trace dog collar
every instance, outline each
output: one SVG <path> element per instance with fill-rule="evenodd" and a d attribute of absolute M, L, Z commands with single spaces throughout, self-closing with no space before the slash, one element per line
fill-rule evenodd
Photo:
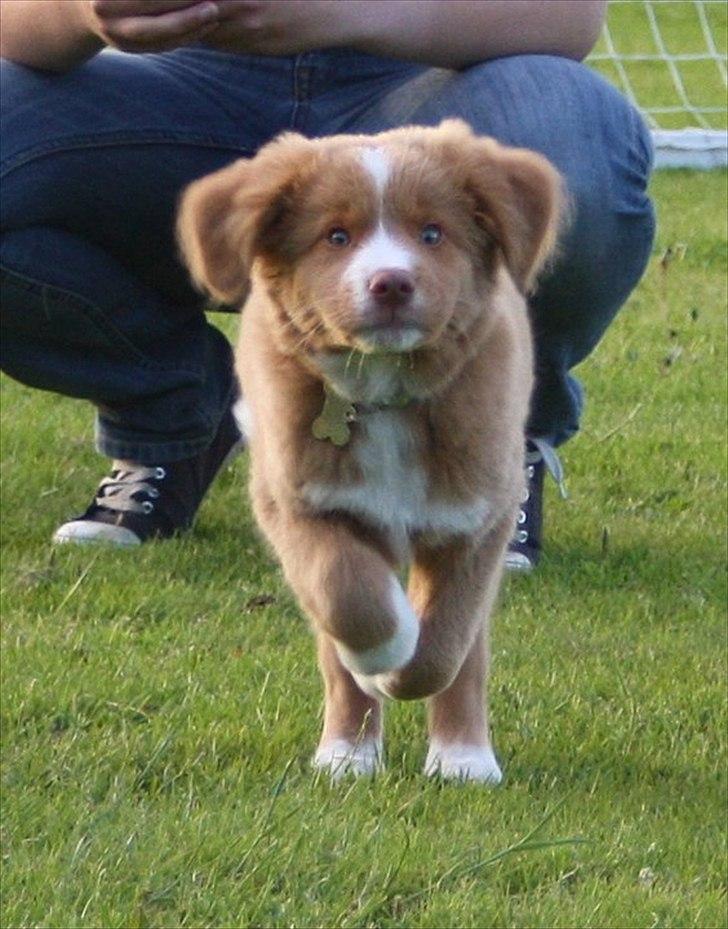
<path fill-rule="evenodd" d="M 351 438 L 350 424 L 359 420 L 363 415 L 389 409 L 401 409 L 414 402 L 413 398 L 403 395 L 394 396 L 390 401 L 373 404 L 354 403 L 336 393 L 328 382 L 324 382 L 324 402 L 320 413 L 312 425 L 312 433 L 315 438 L 324 441 L 329 441 L 337 447 L 345 447 Z"/>

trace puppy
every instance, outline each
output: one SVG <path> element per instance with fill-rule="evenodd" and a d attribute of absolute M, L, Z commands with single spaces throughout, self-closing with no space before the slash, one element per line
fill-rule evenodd
<path fill-rule="evenodd" d="M 498 782 L 502 776 L 491 747 L 485 699 L 488 658 L 488 622 L 523 487 L 524 427 L 532 381 L 532 354 L 525 298 L 556 240 L 562 201 L 560 177 L 543 157 L 475 136 L 464 122 L 449 119 L 436 128 L 407 127 L 371 136 L 341 136 L 312 140 L 287 132 L 248 160 L 243 159 L 191 185 L 183 195 L 178 228 L 183 253 L 196 283 L 220 302 L 245 303 L 237 359 L 251 453 L 251 491 L 255 515 L 315 631 L 326 696 L 324 726 L 314 763 L 334 775 L 373 772 L 382 762 L 381 700 L 428 698 L 429 747 L 425 773 L 483 782 Z M 399 579 L 409 565 L 407 593 Z"/>

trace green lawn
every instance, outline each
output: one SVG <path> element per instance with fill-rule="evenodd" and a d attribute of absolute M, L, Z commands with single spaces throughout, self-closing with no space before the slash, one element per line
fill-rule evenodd
<path fill-rule="evenodd" d="M 92 450 L 90 413 L 84 406 L 2 381 L 3 815 L 2 926 L 12 927 L 191 926 L 340 927 L 725 927 L 726 673 L 725 587 L 726 249 L 724 174 L 671 173 L 655 178 L 661 230 L 649 273 L 598 350 L 581 369 L 591 400 L 582 435 L 564 450 L 571 499 L 563 503 L 549 492 L 547 558 L 538 574 L 508 580 L 495 626 L 492 701 L 495 743 L 507 776 L 501 788 L 443 785 L 420 775 L 425 748 L 421 705 L 394 705 L 389 710 L 387 775 L 332 787 L 308 768 L 319 727 L 321 698 L 311 637 L 253 527 L 246 500 L 244 459 L 217 482 L 190 537 L 133 551 L 52 549 L 48 538 L 58 522 L 83 506 L 105 466 Z"/>

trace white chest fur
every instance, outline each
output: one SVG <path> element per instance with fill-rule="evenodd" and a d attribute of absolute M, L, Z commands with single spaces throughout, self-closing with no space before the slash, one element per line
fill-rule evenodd
<path fill-rule="evenodd" d="M 345 511 L 362 518 L 374 526 L 390 530 L 394 538 L 403 541 L 412 533 L 423 532 L 443 537 L 471 533 L 482 526 L 487 517 L 489 508 L 487 500 L 480 498 L 465 503 L 444 501 L 432 486 L 423 464 L 422 453 L 402 411 L 397 409 L 386 409 L 364 414 L 356 426 L 358 433 L 354 449 L 363 479 L 355 484 L 308 482 L 303 491 L 308 503 L 320 512 Z"/>

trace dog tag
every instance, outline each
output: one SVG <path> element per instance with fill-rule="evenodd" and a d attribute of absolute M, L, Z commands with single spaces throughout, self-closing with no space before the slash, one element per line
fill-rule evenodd
<path fill-rule="evenodd" d="M 351 434 L 349 424 L 356 419 L 356 412 L 354 407 L 349 401 L 335 393 L 325 384 L 325 393 L 324 404 L 320 414 L 314 421 L 312 425 L 312 432 L 315 438 L 326 441 L 331 441 L 336 447 L 343 447 L 348 443 Z"/>

